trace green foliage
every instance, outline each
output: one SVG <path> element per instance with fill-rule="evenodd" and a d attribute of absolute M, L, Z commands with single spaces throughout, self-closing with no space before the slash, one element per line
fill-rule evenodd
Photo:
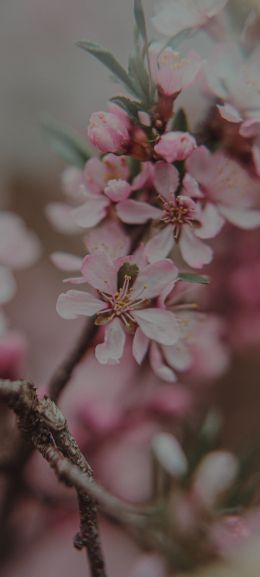
<path fill-rule="evenodd" d="M 83 140 L 61 124 L 57 123 L 51 119 L 47 118 L 43 120 L 42 124 L 44 132 L 50 145 L 55 152 L 68 163 L 81 169 L 84 168 L 85 164 L 90 157 L 90 153 L 87 149 Z"/>
<path fill-rule="evenodd" d="M 195 284 L 201 284 L 206 285 L 204 284 L 209 284 L 209 277 L 206 275 L 200 275 L 195 273 L 189 272 L 182 272 L 184 273 L 179 273 L 178 278 L 183 281 Z"/>
<path fill-rule="evenodd" d="M 87 41 L 88 40 L 83 40 L 76 43 L 76 45 L 96 58 L 124 85 L 130 92 L 136 96 L 139 96 L 136 91 L 134 85 L 131 80 L 127 72 L 110 52 L 99 44 Z"/>
<path fill-rule="evenodd" d="M 175 115 L 172 122 L 171 129 L 171 130 L 176 131 L 188 131 L 188 123 L 186 114 L 184 110 L 183 109 L 179 109 Z"/>

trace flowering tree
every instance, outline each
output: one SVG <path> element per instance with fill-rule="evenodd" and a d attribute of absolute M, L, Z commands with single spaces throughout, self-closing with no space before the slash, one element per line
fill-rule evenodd
<path fill-rule="evenodd" d="M 221 55 L 229 42 L 227 0 L 198 1 L 168 0 L 160 4 L 152 20 L 160 39 L 149 41 L 141 0 L 134 0 L 134 51 L 125 70 L 110 52 L 98 44 L 83 39 L 77 45 L 102 63 L 122 86 L 105 111 L 92 112 L 86 133 L 99 154 L 91 156 L 84 142 L 54 124 L 45 125 L 50 142 L 69 164 L 61 177 L 66 201 L 49 204 L 46 210 L 51 225 L 67 235 L 79 235 L 82 239 L 82 255 L 56 252 L 51 255 L 51 262 L 69 276 L 64 282 L 73 286 L 57 297 L 57 313 L 70 323 L 79 316 L 88 318 L 81 338 L 53 376 L 43 395 L 24 379 L 25 339 L 16 331 L 7 329 L 3 310 L 0 319 L 0 398 L 15 412 L 22 435 L 12 459 L 4 459 L 0 469 L 7 478 L 2 505 L 2 552 L 10 542 L 12 514 L 19 499 L 36 490 L 27 483 L 26 467 L 36 449 L 51 466 L 60 482 L 76 490 L 81 528 L 73 541 L 77 549 L 86 549 L 91 577 L 104 577 L 107 573 L 98 528 L 97 511 L 126 530 L 144 553 L 137 558 L 131 576 L 158 577 L 188 571 L 225 556 L 232 547 L 235 534 L 239 543 L 258 522 L 258 510 L 251 508 L 257 485 L 250 478 L 256 476 L 254 455 L 245 462 L 221 443 L 221 426 L 210 394 L 198 402 L 195 386 L 204 381 L 213 381 L 228 369 L 232 346 L 228 338 L 228 320 L 214 303 L 214 279 L 212 290 L 207 269 L 232 226 L 232 235 L 259 228 L 260 223 L 259 196 L 259 83 L 257 59 L 259 49 L 248 38 L 256 21 L 251 13 L 241 33 L 223 59 Z M 2 307 L 13 296 L 15 288 L 13 269 L 33 264 L 39 254 L 39 242 L 15 215 L 2 212 L 0 216 L 0 303 Z M 122 468 L 117 471 L 118 487 L 106 476 L 121 449 L 127 456 L 133 437 L 141 454 L 148 490 L 134 495 L 119 487 Z M 193 49 L 183 50 L 200 34 L 214 35 L 217 42 L 206 61 Z M 193 98 L 194 89 L 208 102 L 201 121 L 192 123 L 183 102 Z M 58 406 L 62 394 L 67 399 L 64 406 L 69 425 Z M 237 283 L 237 272 L 231 283 L 242 286 L 245 276 Z M 89 393 L 89 373 L 93 381 L 93 391 Z M 94 480 L 88 458 L 94 464 Z"/>

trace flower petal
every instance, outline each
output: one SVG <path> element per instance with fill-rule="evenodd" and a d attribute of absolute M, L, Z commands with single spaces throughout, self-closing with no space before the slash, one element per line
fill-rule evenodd
<path fill-rule="evenodd" d="M 124 231 L 121 224 L 115 221 L 108 220 L 88 232 L 85 237 L 85 243 L 90 254 L 105 253 L 112 259 L 115 259 L 128 254 L 130 247 L 130 238 Z"/>
<path fill-rule="evenodd" d="M 186 344 L 180 339 L 176 345 L 172 346 L 163 346 L 163 352 L 165 359 L 170 366 L 178 371 L 184 371 L 189 369 L 192 363 L 192 356 Z"/>
<path fill-rule="evenodd" d="M 156 376 L 157 376 L 161 379 L 166 382 L 176 382 L 177 378 L 176 374 L 164 361 L 163 357 L 159 348 L 157 344 L 153 342 L 150 348 L 150 361 L 151 367 Z"/>
<path fill-rule="evenodd" d="M 46 211 L 47 217 L 50 222 L 52 226 L 60 232 L 67 234 L 76 234 L 80 232 L 80 228 L 76 223 L 72 215 L 73 209 L 68 205 L 64 203 L 56 202 L 55 203 L 51 203 L 46 207 Z"/>
<path fill-rule="evenodd" d="M 71 254 L 65 252 L 59 251 L 61 252 L 55 252 L 50 255 L 50 258 L 54 265 L 58 268 L 64 271 L 80 271 L 81 267 L 82 260 L 81 258 Z"/>
<path fill-rule="evenodd" d="M 132 350 L 134 358 L 140 366 L 147 352 L 149 344 L 149 340 L 144 334 L 139 327 L 138 329 L 137 327 L 133 340 Z"/>
<path fill-rule="evenodd" d="M 180 238 L 179 244 L 182 256 L 186 263 L 190 266 L 196 268 L 201 268 L 205 265 L 210 263 L 213 256 L 213 252 L 211 248 L 200 240 L 194 233 L 190 226 L 184 225 L 182 228 L 182 232 Z"/>
<path fill-rule="evenodd" d="M 109 198 L 101 196 L 100 197 L 88 199 L 86 203 L 72 210 L 72 216 L 77 225 L 86 228 L 91 228 L 97 225 L 106 215 L 106 210 L 110 203 Z"/>
<path fill-rule="evenodd" d="M 172 249 L 174 245 L 174 240 L 172 226 L 168 225 L 157 234 L 149 240 L 145 246 L 145 254 L 150 262 L 152 263 L 162 259 L 168 256 Z"/>
<path fill-rule="evenodd" d="M 87 282 L 93 287 L 97 290 L 105 292 L 109 294 L 114 294 L 117 290 L 117 272 L 112 262 L 106 254 L 102 253 L 95 254 L 86 256 L 83 261 L 81 271 Z"/>
<path fill-rule="evenodd" d="M 227 103 L 223 105 L 217 105 L 219 112 L 222 117 L 223 118 L 229 122 L 234 123 L 239 123 L 243 120 L 238 110 L 233 106 Z"/>
<path fill-rule="evenodd" d="M 118 203 L 116 209 L 117 214 L 122 221 L 129 224 L 142 224 L 151 219 L 159 219 L 162 214 L 161 210 L 152 206 L 145 202 L 138 201 L 131 199 Z"/>
<path fill-rule="evenodd" d="M 16 283 L 13 275 L 9 269 L 3 266 L 0 266 L 0 304 L 4 304 L 12 299 L 16 291 Z"/>
<path fill-rule="evenodd" d="M 174 197 L 174 193 L 178 187 L 180 178 L 178 170 L 172 165 L 164 162 L 159 161 L 155 164 L 154 175 L 154 184 L 156 189 L 161 196 L 166 200 L 171 201 Z"/>
<path fill-rule="evenodd" d="M 126 336 L 119 319 L 115 319 L 107 325 L 105 332 L 105 338 L 103 343 L 96 346 L 95 351 L 95 355 L 98 361 L 102 364 L 115 364 L 119 363 L 124 351 Z"/>
<path fill-rule="evenodd" d="M 134 299 L 140 298 L 149 299 L 160 295 L 163 289 L 174 282 L 177 278 L 178 272 L 177 268 L 171 259 L 164 259 L 148 265 L 139 273 L 133 286 L 132 297 Z"/>
<path fill-rule="evenodd" d="M 219 208 L 221 213 L 230 223 L 239 227 L 243 229 L 248 230 L 256 228 L 260 226 L 260 210 L 249 209 L 239 210 L 234 208 L 221 206 L 220 204 Z"/>
<path fill-rule="evenodd" d="M 131 313 L 145 335 L 149 338 L 161 344 L 168 345 L 174 344 L 179 340 L 180 333 L 177 320 L 175 316 L 172 312 L 166 310 L 151 308 L 135 311 Z"/>
<path fill-rule="evenodd" d="M 201 226 L 196 229 L 196 237 L 203 239 L 212 238 L 216 236 L 220 231 L 225 222 L 223 217 L 220 214 L 218 208 L 211 203 L 207 203 L 205 207 L 200 214 L 200 218 Z"/>
<path fill-rule="evenodd" d="M 75 290 L 70 290 L 65 293 L 60 294 L 57 301 L 56 310 L 60 316 L 66 319 L 74 319 L 81 315 L 89 317 L 93 316 L 104 308 L 104 303 L 91 294 L 86 292 Z"/>

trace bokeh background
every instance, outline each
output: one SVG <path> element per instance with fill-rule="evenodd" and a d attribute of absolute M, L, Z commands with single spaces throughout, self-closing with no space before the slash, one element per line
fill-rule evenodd
<path fill-rule="evenodd" d="M 7 309 L 11 324 L 26 332 L 30 343 L 28 370 L 28 376 L 39 385 L 44 384 L 69 349 L 81 328 L 81 320 L 68 324 L 55 313 L 56 298 L 60 291 L 62 275 L 50 264 L 48 254 L 54 250 L 68 250 L 72 252 L 80 250 L 77 240 L 57 234 L 49 225 L 44 210 L 48 201 L 61 198 L 60 174 L 64 165 L 50 149 L 41 129 L 41 120 L 46 113 L 56 120 L 74 129 L 85 137 L 88 119 L 92 111 L 104 109 L 108 98 L 114 94 L 115 86 L 102 66 L 75 46 L 77 40 L 84 38 L 95 41 L 101 41 L 125 64 L 132 45 L 132 0 L 34 0 L 3 0 L 0 4 L 0 72 L 1 76 L 0 109 L 0 207 L 17 211 L 38 234 L 43 246 L 43 255 L 39 263 L 30 270 L 20 272 L 18 276 L 19 292 Z M 240 352 L 236 358 L 236 364 L 219 385 L 222 406 L 226 414 L 230 415 L 225 432 L 229 443 L 234 446 L 243 438 L 252 438 L 259 433 L 260 405 L 259 380 L 260 334 L 258 342 L 243 356 Z M 41 559 L 49 561 L 49 572 L 40 568 L 37 552 L 28 565 L 19 561 L 19 574 L 54 577 L 52 557 L 60 557 L 60 564 L 54 564 L 55 575 L 70 574 L 83 575 L 82 562 L 75 552 L 62 554 L 64 539 L 69 541 L 75 527 L 66 524 L 53 549 L 47 537 L 41 549 Z M 124 543 L 124 538 L 110 528 L 106 533 L 108 557 L 121 550 L 113 567 L 117 567 L 115 574 L 120 575 L 124 569 L 124 546 L 130 558 L 136 554 L 135 547 Z M 249 4 L 260 5 L 257 1 L 234 0 L 237 11 L 245 11 Z M 143 0 L 148 17 L 152 12 L 153 0 Z M 18 576 L 18 567 L 14 566 L 10 573 L 12 577 Z M 250 387 L 245 386 L 245 381 L 250 382 Z"/>

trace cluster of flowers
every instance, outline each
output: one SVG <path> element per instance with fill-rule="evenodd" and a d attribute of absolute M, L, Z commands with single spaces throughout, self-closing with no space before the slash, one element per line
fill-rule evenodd
<path fill-rule="evenodd" d="M 103 342 L 96 346 L 96 357 L 101 364 L 116 364 L 122 357 L 127 333 L 131 335 L 133 356 L 142 365 L 148 352 L 152 368 L 164 380 L 176 380 L 175 369 L 186 370 L 191 364 L 190 341 L 195 340 L 197 321 L 205 322 L 186 298 L 187 280 L 204 283 L 206 279 L 190 269 L 199 269 L 213 261 L 213 248 L 204 241 L 216 237 L 227 222 L 246 230 L 260 226 L 260 211 L 256 208 L 259 185 L 257 162 L 257 112 L 250 112 L 250 121 L 241 103 L 239 114 L 232 100 L 232 91 L 224 81 L 226 95 L 217 90 L 222 83 L 222 74 L 216 66 L 213 70 L 193 49 L 184 56 L 171 47 L 172 40 L 162 46 L 148 42 L 141 3 L 135 2 L 136 34 L 135 54 L 130 58 L 128 72 L 101 46 L 83 41 L 78 44 L 106 65 L 119 79 L 135 99 L 120 95 L 112 99 L 107 112 L 94 112 L 90 117 L 88 133 L 91 143 L 101 151 L 101 158 L 89 158 L 78 166 L 70 166 L 63 175 L 64 190 L 70 202 L 53 204 L 48 207 L 49 218 L 57 227 L 67 233 L 84 231 L 84 241 L 89 254 L 82 259 L 69 254 L 57 253 L 53 255 L 54 262 L 64 270 L 81 271 L 81 276 L 65 279 L 75 284 L 87 283 L 88 291 L 70 290 L 60 295 L 57 305 L 58 314 L 70 320 L 79 316 L 94 317 L 96 325 L 105 327 Z M 189 130 L 186 113 L 177 106 L 185 92 L 202 83 L 209 94 L 209 104 L 224 122 L 236 126 L 247 147 L 251 147 L 252 162 L 245 167 L 239 156 L 228 152 L 224 145 L 216 148 L 217 140 L 202 139 L 197 129 Z M 207 3 L 199 2 L 193 13 L 185 2 L 176 7 L 169 1 L 153 20 L 160 32 L 167 33 L 166 22 L 172 26 L 173 13 L 180 15 L 178 36 L 188 29 L 189 33 L 219 17 L 226 1 Z M 254 54 L 245 63 L 240 83 L 248 83 L 249 68 L 253 75 Z M 249 82 L 255 107 L 259 98 L 254 75 Z M 234 86 L 233 92 L 241 94 Z"/>

